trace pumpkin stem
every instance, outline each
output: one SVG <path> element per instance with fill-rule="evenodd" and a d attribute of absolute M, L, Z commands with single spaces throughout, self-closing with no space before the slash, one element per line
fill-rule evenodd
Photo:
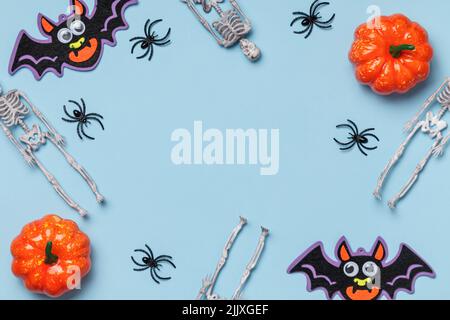
<path fill-rule="evenodd" d="M 59 258 L 55 255 L 52 252 L 52 247 L 53 245 L 51 241 L 50 241 L 46 243 L 45 253 L 46 257 L 44 263 L 48 265 L 52 265 L 57 263 Z"/>
<path fill-rule="evenodd" d="M 405 50 L 407 50 L 411 51 L 415 50 L 415 45 L 403 44 L 398 46 L 392 45 L 391 44 L 390 49 L 389 51 L 391 55 L 395 58 L 396 58 L 400 57 L 401 53 Z"/>

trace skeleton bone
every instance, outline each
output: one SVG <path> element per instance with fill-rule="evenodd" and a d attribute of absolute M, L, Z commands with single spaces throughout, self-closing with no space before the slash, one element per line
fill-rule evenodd
<path fill-rule="evenodd" d="M 238 235 L 247 223 L 246 219 L 240 216 L 240 221 L 238 225 L 234 228 L 227 241 L 222 251 L 222 255 L 216 267 L 215 271 L 211 280 L 211 283 L 208 289 L 206 296 L 207 296 L 209 301 L 211 297 L 215 297 L 212 299 L 216 300 L 218 296 L 213 294 L 214 287 L 216 283 L 220 273 L 225 265 L 229 256 L 229 252 L 231 249 Z"/>
<path fill-rule="evenodd" d="M 223 0 L 180 0 L 187 5 L 204 27 L 214 38 L 220 46 L 227 48 L 232 46 L 239 41 L 242 52 L 251 61 L 255 61 L 259 59 L 261 55 L 261 51 L 255 44 L 244 37 L 251 31 L 252 27 L 251 22 L 248 17 L 244 14 L 238 3 L 234 0 L 229 0 L 229 1 L 233 8 L 224 12 L 218 3 L 223 3 Z M 196 4 L 201 4 L 204 12 L 206 13 L 210 13 L 213 7 L 221 19 L 212 23 L 212 27 L 208 22 L 200 13 L 196 8 Z"/>
<path fill-rule="evenodd" d="M 223 300 L 218 294 L 213 293 L 214 287 L 217 281 L 219 275 L 227 261 L 231 249 L 238 235 L 247 223 L 246 219 L 240 216 L 240 222 L 233 230 L 228 239 L 222 252 L 222 255 L 212 277 L 207 276 L 203 279 L 202 286 L 197 296 L 197 300 L 200 300 L 204 298 L 207 300 Z M 243 288 L 251 274 L 252 271 L 258 263 L 264 247 L 266 237 L 268 236 L 269 230 L 262 227 L 262 231 L 258 243 L 257 247 L 240 280 L 240 283 L 231 300 L 236 300 L 241 297 Z"/>
<path fill-rule="evenodd" d="M 83 167 L 81 167 L 69 153 L 64 148 L 64 141 L 61 135 L 50 124 L 39 110 L 31 102 L 25 94 L 20 91 L 16 90 L 11 91 L 3 95 L 0 87 L 0 123 L 3 130 L 7 137 L 19 151 L 30 166 L 36 165 L 42 172 L 58 194 L 60 195 L 67 204 L 83 216 L 88 213 L 69 197 L 55 178 L 36 157 L 35 152 L 49 140 L 64 156 L 69 164 L 79 173 L 88 184 L 95 195 L 98 202 L 100 203 L 104 201 L 104 197 L 99 192 L 95 183 Z M 28 106 L 49 131 L 44 133 L 39 126 L 35 123 L 30 130 L 24 120 L 29 113 Z M 9 128 L 18 126 L 25 132 L 20 138 L 20 143 L 15 137 Z"/>
<path fill-rule="evenodd" d="M 241 297 L 243 288 L 248 280 L 250 276 L 252 271 L 256 266 L 259 260 L 263 250 L 265 244 L 265 240 L 269 234 L 269 230 L 263 227 L 261 228 L 262 230 L 261 235 L 259 239 L 257 247 L 255 252 L 247 266 L 242 276 L 239 287 L 237 289 L 234 294 L 232 298 L 232 300 L 239 300 Z"/>
<path fill-rule="evenodd" d="M 445 146 L 450 138 L 450 135 L 443 139 L 442 131 L 447 128 L 447 122 L 442 120 L 443 116 L 449 111 L 450 105 L 450 78 L 447 78 L 437 91 L 428 98 L 421 109 L 412 120 L 408 122 L 407 127 L 408 131 L 413 124 L 414 128 L 409 134 L 405 141 L 400 146 L 388 163 L 382 172 L 378 180 L 376 188 L 373 194 L 376 198 L 381 199 L 380 193 L 386 178 L 392 168 L 399 160 L 403 155 L 405 150 L 418 131 L 430 135 L 428 136 L 435 141 L 425 156 L 418 164 L 416 168 L 404 187 L 388 203 L 389 207 L 394 208 L 398 202 L 410 191 L 412 187 L 417 181 L 421 173 L 433 155 L 437 156 L 442 155 Z M 435 115 L 431 112 L 427 113 L 424 120 L 419 121 L 420 116 L 428 109 L 435 100 L 441 105 L 440 111 Z"/>
<path fill-rule="evenodd" d="M 410 177 L 405 186 L 401 189 L 399 193 L 392 198 L 388 203 L 388 206 L 392 209 L 394 209 L 399 200 L 403 198 L 410 190 L 417 181 L 419 177 L 420 174 L 428 163 L 433 154 L 434 149 L 441 143 L 442 138 L 438 138 L 430 149 L 424 158 L 420 161 L 411 177 Z"/>

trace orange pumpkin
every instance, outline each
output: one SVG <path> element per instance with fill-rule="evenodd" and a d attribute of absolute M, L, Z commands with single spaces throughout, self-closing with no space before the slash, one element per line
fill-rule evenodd
<path fill-rule="evenodd" d="M 430 70 L 430 62 L 433 56 L 433 50 L 428 41 L 427 32 L 418 24 L 409 20 L 406 16 L 399 14 L 389 16 L 382 16 L 376 21 L 359 26 L 355 32 L 355 38 L 349 56 L 350 61 L 356 66 L 356 78 L 363 84 L 369 85 L 376 93 L 384 95 L 395 93 L 405 93 L 428 77 Z"/>
<path fill-rule="evenodd" d="M 42 293 L 52 297 L 57 297 L 74 288 L 76 279 L 80 279 L 88 273 L 91 265 L 90 256 L 90 241 L 88 237 L 80 231 L 76 223 L 72 221 L 63 219 L 55 215 L 48 215 L 41 219 L 28 224 L 23 229 L 20 235 L 11 243 L 11 252 L 13 257 L 12 268 L 12 273 L 23 280 L 26 287 L 30 290 L 37 293 Z"/>

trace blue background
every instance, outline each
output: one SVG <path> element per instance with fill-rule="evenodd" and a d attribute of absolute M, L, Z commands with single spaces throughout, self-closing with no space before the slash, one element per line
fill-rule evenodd
<path fill-rule="evenodd" d="M 17 88 L 24 90 L 66 139 L 69 150 L 93 176 L 108 201 L 106 207 L 99 207 L 86 184 L 49 145 L 39 152 L 39 156 L 75 199 L 91 213 L 88 219 L 82 219 L 65 205 L 39 171 L 29 168 L 5 137 L 0 140 L 1 157 L 0 298 L 39 299 L 44 298 L 28 292 L 10 271 L 11 257 L 8 246 L 25 224 L 52 212 L 75 220 L 93 241 L 93 267 L 81 291 L 65 296 L 74 299 L 187 299 L 195 297 L 205 275 L 213 272 L 225 241 L 241 214 L 249 218 L 249 224 L 238 239 L 217 287 L 218 294 L 231 296 L 255 247 L 262 224 L 271 230 L 261 262 L 243 293 L 245 299 L 324 299 L 323 291 L 308 293 L 304 275 L 286 275 L 286 267 L 312 243 L 322 240 L 331 256 L 337 240 L 345 234 L 354 250 L 361 246 L 369 250 L 379 234 L 388 242 L 391 259 L 404 241 L 429 262 L 437 274 L 437 279 L 419 278 L 414 295 L 399 293 L 401 299 L 448 298 L 450 293 L 449 214 L 449 156 L 433 160 L 410 195 L 392 212 L 385 202 L 401 188 L 431 143 L 426 137 L 417 138 L 385 187 L 383 203 L 373 199 L 372 194 L 379 173 L 404 138 L 403 124 L 414 115 L 422 103 L 444 79 L 450 69 L 450 44 L 448 38 L 450 2 L 441 0 L 376 0 L 332 1 L 332 5 L 321 10 L 324 17 L 336 12 L 332 31 L 315 29 L 309 39 L 293 34 L 289 26 L 293 11 L 307 11 L 311 1 L 286 0 L 274 1 L 240 0 L 241 6 L 253 21 L 254 31 L 251 37 L 263 51 L 263 58 L 256 64 L 248 63 L 237 47 L 227 50 L 218 47 L 185 6 L 178 1 L 142 1 L 125 12 L 131 29 L 117 33 L 118 45 L 114 48 L 106 47 L 102 61 L 95 71 L 84 73 L 67 70 L 62 80 L 49 73 L 41 82 L 36 82 L 28 69 L 10 77 L 6 70 L 18 31 L 25 29 L 40 38 L 35 17 L 41 12 L 54 19 L 66 10 L 68 3 L 64 0 L 27 1 L 17 0 L 2 3 L 2 12 L 8 16 L 1 20 L 0 81 L 5 91 Z M 354 29 L 368 18 L 366 10 L 370 4 L 379 5 L 384 15 L 402 12 L 428 29 L 435 54 L 430 78 L 410 93 L 402 96 L 380 97 L 356 82 L 347 55 L 352 42 Z M 192 129 L 194 120 L 202 120 L 205 128 L 280 128 L 280 173 L 275 176 L 263 177 L 256 166 L 174 166 L 170 159 L 172 131 L 178 128 Z M 68 99 L 85 98 L 89 112 L 99 112 L 105 117 L 105 133 L 93 126 L 90 131 L 98 140 L 80 142 L 73 126 L 62 121 L 62 107 Z M 362 128 L 374 127 L 381 140 L 379 148 L 366 158 L 356 150 L 341 152 L 331 138 L 345 135 L 334 127 L 352 118 Z M 163 269 L 174 278 L 157 286 L 148 274 L 133 272 L 130 254 L 147 242 L 157 254 L 172 254 L 177 270 Z M 164 48 L 157 47 L 153 61 L 137 60 L 130 53 L 129 38 L 141 34 L 147 18 L 165 20 L 156 28 L 162 34 L 172 26 L 172 44 Z"/>

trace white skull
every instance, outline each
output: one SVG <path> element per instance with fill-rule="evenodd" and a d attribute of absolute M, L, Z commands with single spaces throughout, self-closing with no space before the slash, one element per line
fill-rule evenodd
<path fill-rule="evenodd" d="M 246 39 L 241 39 L 240 41 L 240 45 L 241 49 L 248 59 L 252 61 L 255 61 L 259 59 L 261 55 L 261 52 L 259 48 L 252 42 Z"/>

